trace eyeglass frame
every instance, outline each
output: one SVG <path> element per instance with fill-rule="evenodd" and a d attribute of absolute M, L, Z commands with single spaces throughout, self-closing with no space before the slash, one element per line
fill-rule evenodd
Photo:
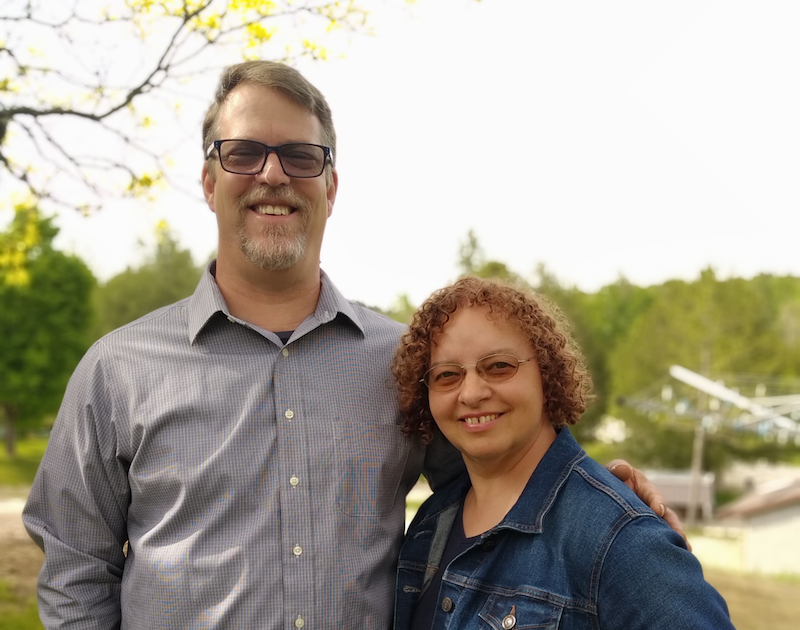
<path fill-rule="evenodd" d="M 212 159 L 212 150 L 216 148 L 217 156 L 219 159 L 220 167 L 227 172 L 239 175 L 256 175 L 262 172 L 266 164 L 270 154 L 274 152 L 278 157 L 282 170 L 287 177 L 308 179 L 318 177 L 323 174 L 327 165 L 333 161 L 333 156 L 331 148 L 326 146 L 312 143 L 298 142 L 292 142 L 274 146 L 254 140 L 243 138 L 227 138 L 213 141 L 206 151 L 206 159 Z M 223 143 L 229 141 L 240 141 L 252 143 L 264 147 L 266 150 L 263 161 L 260 168 L 252 172 L 240 172 L 230 170 L 224 166 L 220 152 L 220 148 Z M 324 149 L 324 156 L 321 169 L 319 173 L 315 175 L 291 175 L 287 173 L 281 157 L 280 149 L 287 146 L 312 146 Z"/>
<path fill-rule="evenodd" d="M 422 383 L 431 391 L 439 393 L 444 393 L 456 390 L 462 385 L 466 377 L 467 372 L 467 368 L 474 367 L 479 377 L 486 382 L 492 383 L 508 381 L 518 373 L 520 365 L 533 361 L 536 357 L 530 357 L 526 359 L 521 359 L 509 353 L 494 353 L 485 356 L 478 360 L 476 364 L 461 365 L 454 363 L 447 362 L 438 364 L 430 367 L 424 374 L 419 382 Z M 478 364 L 491 357 L 508 357 L 513 358 L 518 362 L 514 373 L 506 377 L 498 379 L 487 379 L 484 373 L 477 369 Z M 435 389 L 430 386 L 426 380 L 429 373 L 442 366 L 451 366 L 460 368 L 461 372 L 461 379 L 454 386 L 447 389 Z"/>

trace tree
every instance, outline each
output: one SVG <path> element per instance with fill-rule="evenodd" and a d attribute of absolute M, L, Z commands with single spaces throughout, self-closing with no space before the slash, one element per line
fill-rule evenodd
<path fill-rule="evenodd" d="M 409 295 L 404 293 L 398 296 L 390 309 L 386 310 L 376 309 L 394 320 L 407 325 L 411 323 L 414 314 L 417 308 L 411 301 Z"/>
<path fill-rule="evenodd" d="M 798 301 L 800 279 L 761 277 L 751 280 L 736 278 L 721 281 L 707 268 L 695 282 L 671 281 L 651 289 L 649 304 L 611 351 L 609 358 L 612 398 L 640 400 L 647 398 L 657 398 L 662 385 L 671 386 L 672 382 L 666 378 L 671 365 L 677 364 L 715 380 L 725 381 L 731 387 L 731 375 L 796 375 L 800 339 L 793 336 L 796 327 L 781 318 L 781 314 L 790 313 Z M 613 413 L 626 420 L 633 434 L 632 451 L 627 454 L 633 461 L 671 468 L 687 468 L 691 458 L 693 434 L 700 417 L 682 416 L 671 411 L 640 413 L 630 406 L 617 406 Z M 709 433 L 704 456 L 705 470 L 719 470 L 733 455 L 742 458 L 775 454 L 774 446 L 748 435 L 734 435 L 729 432 Z M 707 399 L 693 406 L 699 409 L 712 410 Z M 753 397 L 755 381 L 742 394 Z M 685 404 L 676 398 L 672 406 Z"/>
<path fill-rule="evenodd" d="M 367 32 L 367 11 L 350 0 L 111 0 L 105 9 L 90 0 L 59 2 L 32 2 L 28 0 L 4 0 L 0 17 L 0 177 L 10 176 L 41 201 L 49 201 L 88 212 L 100 206 L 104 197 L 135 196 L 150 192 L 166 177 L 169 148 L 153 122 L 164 119 L 169 111 L 174 117 L 190 83 L 229 63 L 244 58 L 267 58 L 292 62 L 303 56 L 325 60 L 329 51 L 320 43 L 334 33 Z M 126 55 L 108 54 L 119 47 L 125 41 Z"/>
<path fill-rule="evenodd" d="M 79 258 L 52 249 L 52 243 L 58 230 L 34 208 L 19 207 L 8 230 L 0 236 L 0 338 L 3 342 L 0 357 L 0 409 L 4 417 L 6 450 L 14 454 L 16 433 L 19 429 L 36 425 L 45 415 L 56 411 L 71 373 L 88 345 L 87 331 L 92 317 L 90 297 L 96 281 L 87 267 Z M 24 273 L 20 274 L 19 257 L 20 253 L 25 260 Z"/>
<path fill-rule="evenodd" d="M 460 245 L 459 266 L 463 275 L 472 275 L 483 278 L 503 281 L 515 286 L 522 290 L 531 290 L 530 285 L 517 273 L 509 269 L 505 263 L 487 259 L 474 231 L 470 230 L 467 235 L 466 240 Z"/>
<path fill-rule="evenodd" d="M 175 302 L 192 294 L 204 269 L 195 265 L 189 251 L 181 248 L 164 221 L 156 227 L 156 245 L 153 251 L 138 268 L 129 268 L 97 289 L 95 301 L 97 317 L 93 333 L 97 338 L 158 308 Z"/>

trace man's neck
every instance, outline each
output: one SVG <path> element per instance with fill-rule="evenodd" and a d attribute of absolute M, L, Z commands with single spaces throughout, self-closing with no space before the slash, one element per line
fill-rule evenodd
<path fill-rule="evenodd" d="M 266 330 L 275 332 L 295 330 L 315 309 L 319 298 L 321 287 L 320 271 L 318 266 L 310 267 L 301 263 L 288 270 L 282 271 L 263 270 L 249 263 L 245 268 L 217 260 L 215 276 L 216 282 L 232 315 Z"/>

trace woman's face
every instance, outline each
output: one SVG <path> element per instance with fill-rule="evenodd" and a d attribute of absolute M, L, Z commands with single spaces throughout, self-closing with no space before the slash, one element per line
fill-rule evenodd
<path fill-rule="evenodd" d="M 555 432 L 544 410 L 544 398 L 539 367 L 535 360 L 535 351 L 529 341 L 513 323 L 490 319 L 488 307 L 462 307 L 457 310 L 434 341 L 431 352 L 431 366 L 448 363 L 464 366 L 473 366 L 488 355 L 499 354 L 511 355 L 520 360 L 533 359 L 520 364 L 515 375 L 506 380 L 491 383 L 479 376 L 475 367 L 467 367 L 463 382 L 453 390 L 444 392 L 429 391 L 429 406 L 435 422 L 446 438 L 460 450 L 468 467 L 511 467 L 526 459 L 531 459 L 535 465 L 555 438 Z"/>

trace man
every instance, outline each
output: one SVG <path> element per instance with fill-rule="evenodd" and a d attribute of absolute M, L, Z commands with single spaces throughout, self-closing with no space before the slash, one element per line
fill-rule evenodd
<path fill-rule="evenodd" d="M 203 190 L 220 229 L 218 254 L 190 298 L 158 310 L 104 337 L 89 350 L 71 379 L 23 517 L 27 529 L 46 554 L 39 582 L 40 613 L 45 627 L 93 629 L 256 628 L 390 628 L 396 559 L 404 524 L 404 497 L 424 468 L 432 485 L 446 480 L 458 470 L 458 454 L 440 441 L 426 449 L 402 437 L 394 392 L 388 383 L 390 364 L 402 326 L 344 299 L 318 266 L 322 237 L 336 197 L 335 138 L 331 113 L 322 95 L 291 67 L 269 62 L 249 62 L 227 69 L 203 125 Z"/>

